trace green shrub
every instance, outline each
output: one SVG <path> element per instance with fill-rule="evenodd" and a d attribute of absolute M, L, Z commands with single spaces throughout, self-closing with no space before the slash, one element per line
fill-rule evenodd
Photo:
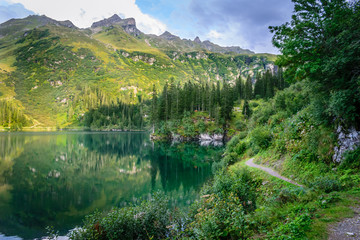
<path fill-rule="evenodd" d="M 192 233 L 195 239 L 244 239 L 251 236 L 251 232 L 247 231 L 249 228 L 249 217 L 245 215 L 240 199 L 232 193 L 225 197 L 221 197 L 217 194 L 211 195 L 202 200 L 201 206 L 195 216 L 194 220 L 191 224 L 189 229 Z"/>
<path fill-rule="evenodd" d="M 214 178 L 214 182 L 211 191 L 211 193 L 217 194 L 224 197 L 229 194 L 232 193 L 241 200 L 245 212 L 253 212 L 256 208 L 256 201 L 257 197 L 256 188 L 259 184 L 259 182 L 253 179 L 249 171 L 242 169 L 232 174 L 227 172 L 221 172 L 217 174 Z"/>
<path fill-rule="evenodd" d="M 254 152 L 258 151 L 259 149 L 263 150 L 268 148 L 270 146 L 272 139 L 272 135 L 270 131 L 265 127 L 259 126 L 252 130 L 250 134 L 250 146 L 253 148 Z"/>
<path fill-rule="evenodd" d="M 360 147 L 358 147 L 358 148 L 352 151 L 348 151 L 344 154 L 344 158 L 340 166 L 341 169 L 351 168 L 352 169 L 359 169 L 360 167 Z"/>
<path fill-rule="evenodd" d="M 337 119 L 342 119 L 347 122 L 344 123 L 356 123 L 356 120 L 360 119 L 359 118 L 358 105 L 360 101 L 360 96 L 359 98 L 358 90 L 354 89 L 345 89 L 347 90 L 343 90 L 331 92 L 331 96 L 329 102 L 328 113 L 332 116 L 333 116 Z"/>
<path fill-rule="evenodd" d="M 238 130 L 242 131 L 246 129 L 246 125 L 244 121 L 240 119 L 236 120 L 235 124 L 235 128 Z"/>
<path fill-rule="evenodd" d="M 140 206 L 121 208 L 122 209 L 115 208 L 104 217 L 98 212 L 88 216 L 85 218 L 84 225 L 71 233 L 70 239 L 131 239 L 165 239 L 170 232 L 168 226 L 173 222 L 169 221 L 175 216 L 172 216 L 167 206 L 168 200 L 159 194 L 155 194 L 154 197 L 147 201 L 144 201 Z"/>
<path fill-rule="evenodd" d="M 196 239 L 244 239 L 252 236 L 250 217 L 248 214 L 256 209 L 256 204 L 257 194 L 256 190 L 260 183 L 253 179 L 248 171 L 244 169 L 230 173 L 224 168 L 215 175 L 213 184 L 203 187 L 202 192 L 203 198 L 193 206 L 194 209 L 190 213 L 189 235 Z"/>
<path fill-rule="evenodd" d="M 196 130 L 197 129 L 199 133 L 202 133 L 206 132 L 206 125 L 204 121 L 205 120 L 200 119 L 200 121 L 199 119 L 195 125 Z"/>
<path fill-rule="evenodd" d="M 321 192 L 329 193 L 335 191 L 339 191 L 343 188 L 341 188 L 341 184 L 339 180 L 332 178 L 328 176 L 323 176 L 325 177 L 316 177 L 314 181 L 309 183 L 308 186 L 318 191 L 323 191 Z"/>
<path fill-rule="evenodd" d="M 309 162 L 316 161 L 318 157 L 317 156 L 317 155 L 311 152 L 307 149 L 303 149 L 299 151 L 301 152 L 296 153 L 292 158 L 293 161 L 304 161 Z"/>
<path fill-rule="evenodd" d="M 283 190 L 282 188 L 276 196 L 275 200 L 280 203 L 282 204 L 294 202 L 298 200 L 300 195 L 304 193 L 304 191 L 302 188 L 298 188 L 294 189 L 284 188 Z"/>
<path fill-rule="evenodd" d="M 271 104 L 272 103 L 266 102 L 265 101 L 262 105 L 257 108 L 256 109 L 253 113 L 251 118 L 252 120 L 253 121 L 257 123 L 255 124 L 262 124 L 267 123 L 270 117 L 275 113 L 274 109 Z"/>
<path fill-rule="evenodd" d="M 232 137 L 230 141 L 226 144 L 227 152 L 232 152 L 235 147 L 240 141 L 240 136 L 238 135 L 234 135 L 236 136 Z"/>
<path fill-rule="evenodd" d="M 306 213 L 295 214 L 297 213 L 292 213 L 286 218 L 287 220 L 284 224 L 280 224 L 273 232 L 268 235 L 270 240 L 280 240 L 301 239 L 306 239 L 306 233 L 310 228 L 310 226 L 312 222 L 311 216 L 309 213 L 305 212 Z"/>
<path fill-rule="evenodd" d="M 246 143 L 244 142 L 239 142 L 235 147 L 234 149 L 235 153 L 236 153 L 240 156 L 241 155 L 246 151 L 247 147 Z"/>

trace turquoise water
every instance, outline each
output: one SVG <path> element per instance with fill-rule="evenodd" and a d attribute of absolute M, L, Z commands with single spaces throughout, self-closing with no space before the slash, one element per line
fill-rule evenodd
<path fill-rule="evenodd" d="M 60 231 L 60 235 L 65 235 L 68 231 L 81 223 L 83 218 L 97 209 L 101 211 L 108 211 L 114 206 L 120 207 L 127 206 L 148 198 L 152 192 L 160 190 L 170 197 L 172 206 L 185 207 L 189 205 L 197 198 L 199 188 L 211 177 L 211 165 L 214 160 L 220 158 L 223 148 L 215 147 L 202 147 L 197 144 L 176 144 L 154 143 L 150 141 L 148 133 L 106 133 L 71 132 L 67 133 L 7 133 L 0 134 L 0 238 L 14 239 L 14 235 L 21 239 L 29 239 L 40 238 L 46 235 L 46 227 L 51 226 Z"/>

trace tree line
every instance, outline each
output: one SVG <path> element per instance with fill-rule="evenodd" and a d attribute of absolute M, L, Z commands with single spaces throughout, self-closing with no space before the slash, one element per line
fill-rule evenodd
<path fill-rule="evenodd" d="M 82 122 L 87 127 L 94 129 L 99 129 L 107 127 L 112 127 L 117 129 L 128 130 L 140 130 L 144 129 L 144 114 L 142 104 L 127 104 L 117 100 L 116 104 L 113 102 L 107 105 L 103 105 L 97 108 L 93 108 L 84 114 Z"/>
<path fill-rule="evenodd" d="M 189 81 L 182 85 L 176 82 L 172 79 L 164 85 L 162 92 L 158 94 L 157 89 L 153 85 L 152 97 L 150 111 L 150 120 L 153 125 L 162 121 L 174 120 L 181 119 L 186 112 L 204 111 L 209 113 L 209 117 L 214 118 L 219 122 L 224 123 L 231 119 L 231 115 L 235 101 L 240 100 L 245 100 L 244 106 L 248 106 L 247 101 L 256 98 L 269 98 L 273 97 L 276 89 L 283 89 L 287 86 L 282 75 L 282 70 L 277 71 L 276 74 L 272 71 L 268 70 L 265 74 L 257 73 L 255 80 L 255 87 L 249 74 L 245 82 L 240 76 L 233 84 L 225 81 L 213 83 L 203 82 L 198 83 Z M 245 109 L 244 112 L 250 112 Z"/>
<path fill-rule="evenodd" d="M 5 100 L 0 100 L 0 126 L 7 127 L 11 129 L 12 130 L 19 130 L 23 127 L 28 125 L 31 123 L 27 118 L 23 112 L 13 101 Z"/>

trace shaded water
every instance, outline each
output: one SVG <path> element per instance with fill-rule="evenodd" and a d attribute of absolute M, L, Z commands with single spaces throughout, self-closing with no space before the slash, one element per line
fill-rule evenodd
<path fill-rule="evenodd" d="M 17 236 L 24 239 L 33 239 L 46 235 L 45 226 L 52 226 L 63 235 L 76 226 L 81 224 L 83 218 L 97 209 L 101 211 L 109 210 L 114 206 L 122 207 L 148 198 L 151 193 L 158 190 L 164 191 L 170 198 L 173 206 L 182 207 L 187 206 L 194 201 L 202 184 L 211 176 L 211 162 L 220 157 L 223 148 L 203 147 L 193 144 L 184 144 L 172 145 L 151 143 L 148 133 L 82 133 L 22 133 L 0 134 L 0 238 L 7 236 Z"/>

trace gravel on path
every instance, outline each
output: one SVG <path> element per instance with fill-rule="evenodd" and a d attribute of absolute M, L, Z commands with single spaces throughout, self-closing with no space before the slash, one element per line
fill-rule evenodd
<path fill-rule="evenodd" d="M 296 182 L 292 180 L 280 175 L 279 173 L 274 170 L 270 168 L 259 165 L 254 163 L 254 158 L 252 158 L 245 162 L 246 166 L 257 168 L 262 170 L 275 177 L 283 180 L 290 183 L 300 187 L 304 187 L 303 185 L 299 184 Z"/>

